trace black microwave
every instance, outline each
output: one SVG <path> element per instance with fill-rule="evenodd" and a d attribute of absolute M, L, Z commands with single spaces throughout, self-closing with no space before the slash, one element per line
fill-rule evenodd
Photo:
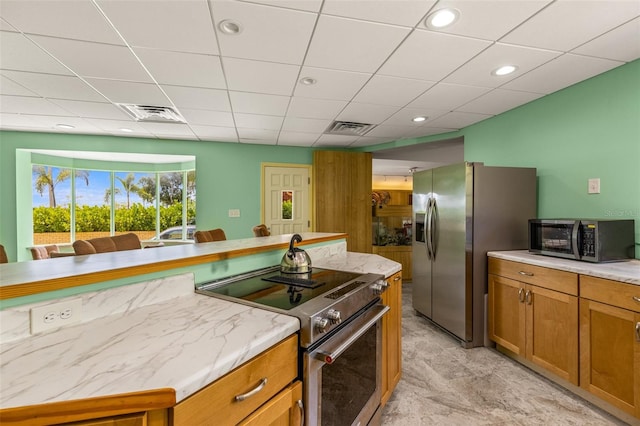
<path fill-rule="evenodd" d="M 591 262 L 608 262 L 632 259 L 635 253 L 634 232 L 634 220 L 601 220 L 579 219 L 529 219 L 529 252 L 552 256 Z"/>

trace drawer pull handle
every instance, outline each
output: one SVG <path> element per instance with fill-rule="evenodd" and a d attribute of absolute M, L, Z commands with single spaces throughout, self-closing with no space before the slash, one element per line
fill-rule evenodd
<path fill-rule="evenodd" d="M 296 403 L 300 411 L 300 426 L 304 426 L 304 419 L 305 415 L 303 402 L 302 400 L 298 400 Z"/>
<path fill-rule="evenodd" d="M 640 297 L 636 296 L 632 296 L 633 300 L 637 302 L 640 302 Z"/>
<path fill-rule="evenodd" d="M 525 300 L 525 296 L 523 287 L 518 290 L 518 298 L 520 303 L 523 303 Z"/>
<path fill-rule="evenodd" d="M 522 271 L 519 271 L 519 273 L 520 275 L 529 276 L 531 277 L 534 276 L 534 273 Z"/>
<path fill-rule="evenodd" d="M 267 382 L 267 378 L 262 378 L 260 382 L 257 387 L 246 393 L 239 395 L 235 396 L 235 400 L 239 402 L 239 401 L 243 401 L 248 398 L 258 393 L 259 392 L 266 386 Z"/>
<path fill-rule="evenodd" d="M 635 327 L 636 335 L 636 341 L 640 342 L 640 322 L 637 322 Z"/>
<path fill-rule="evenodd" d="M 532 303 L 532 292 L 529 290 L 527 290 L 525 295 L 526 303 L 529 305 L 533 304 Z"/>
<path fill-rule="evenodd" d="M 394 281 L 398 281 L 401 280 L 401 276 L 398 276 L 394 278 Z M 639 300 L 640 302 L 640 299 Z"/>

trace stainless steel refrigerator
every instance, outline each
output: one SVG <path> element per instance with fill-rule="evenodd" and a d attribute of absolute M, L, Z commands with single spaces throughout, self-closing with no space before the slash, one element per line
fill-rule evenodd
<path fill-rule="evenodd" d="M 413 266 L 412 289 L 414 309 L 459 339 L 464 347 L 482 346 L 485 342 L 485 295 L 487 291 L 487 252 L 498 250 L 527 249 L 527 220 L 536 217 L 536 168 L 491 167 L 485 166 L 481 163 L 466 163 L 441 167 L 413 174 Z"/>

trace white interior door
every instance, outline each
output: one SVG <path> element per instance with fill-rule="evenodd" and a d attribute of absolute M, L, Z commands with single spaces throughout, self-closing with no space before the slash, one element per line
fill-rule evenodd
<path fill-rule="evenodd" d="M 305 232 L 310 231 L 310 166 L 304 166 L 277 166 L 265 165 L 263 169 L 263 194 L 264 198 L 263 215 L 265 225 L 269 228 L 272 235 L 276 235 Z"/>

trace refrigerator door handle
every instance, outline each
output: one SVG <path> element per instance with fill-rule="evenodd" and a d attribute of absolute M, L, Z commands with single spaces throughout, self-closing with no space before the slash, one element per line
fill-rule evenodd
<path fill-rule="evenodd" d="M 434 197 L 431 208 L 432 212 L 430 218 L 431 222 L 431 246 L 432 256 L 435 261 L 437 252 L 438 240 L 438 232 L 437 228 L 438 222 L 438 214 L 437 203 Z"/>
<path fill-rule="evenodd" d="M 430 196 L 427 202 L 425 222 L 426 222 L 426 226 L 424 228 L 424 236 L 425 246 L 427 253 L 427 258 L 432 261 L 431 246 L 430 242 L 431 234 L 431 223 L 430 219 L 431 215 L 431 205 L 432 199 Z"/>

